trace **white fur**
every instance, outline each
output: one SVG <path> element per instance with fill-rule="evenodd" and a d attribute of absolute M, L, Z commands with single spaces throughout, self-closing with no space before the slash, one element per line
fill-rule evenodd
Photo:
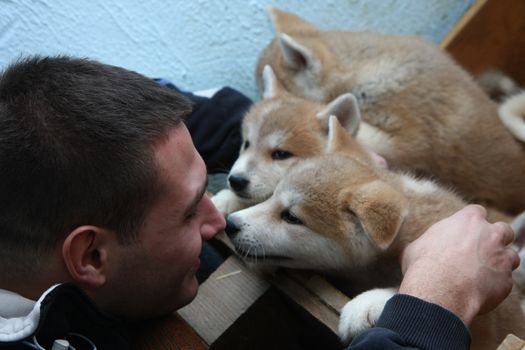
<path fill-rule="evenodd" d="M 273 149 L 279 148 L 282 144 L 286 137 L 283 131 L 281 130 L 274 130 L 273 132 L 266 137 L 265 144 L 266 144 L 268 148 Z"/>
<path fill-rule="evenodd" d="M 269 65 L 265 65 L 263 69 L 263 82 L 264 86 L 263 95 L 263 99 L 272 98 L 270 97 L 275 97 L 277 92 L 276 89 L 276 79 L 272 69 Z"/>
<path fill-rule="evenodd" d="M 261 159 L 260 155 L 264 150 L 278 148 L 285 136 L 281 130 L 276 130 L 272 134 L 264 136 L 260 136 L 260 120 L 264 119 L 266 115 L 280 108 L 282 102 L 278 101 L 274 102 L 270 101 L 261 112 L 261 118 L 250 121 L 246 129 L 245 141 L 249 141 L 252 145 L 247 149 L 242 151 L 230 170 L 229 174 L 247 179 L 249 184 L 245 191 L 243 197 L 248 198 L 252 205 L 268 198 L 273 192 L 275 185 L 283 175 L 292 159 L 278 162 Z M 222 205 L 225 203 L 218 202 L 223 206 L 220 208 L 225 210 L 233 205 Z M 232 212 L 224 212 L 226 215 Z"/>
<path fill-rule="evenodd" d="M 245 176 L 250 166 L 249 166 L 251 159 L 248 153 L 246 152 L 241 154 L 240 155 L 235 162 L 230 170 L 229 175 L 241 176 Z"/>
<path fill-rule="evenodd" d="M 298 195 L 288 192 L 281 192 L 280 198 L 273 197 L 262 203 L 234 213 L 229 218 L 241 229 L 231 242 L 243 251 L 239 255 L 244 256 L 243 252 L 257 255 L 263 258 L 258 263 L 276 264 L 271 259 L 265 260 L 265 257 L 273 255 L 285 256 L 291 259 L 279 261 L 279 265 L 291 268 L 296 268 L 318 270 L 328 270 L 352 266 L 348 259 L 354 258 L 346 254 L 339 243 L 327 237 L 314 232 L 303 225 L 290 225 L 280 218 L 280 211 L 284 208 L 294 209 L 294 204 L 300 199 Z M 369 252 L 369 249 L 362 249 L 363 252 Z M 356 261 L 362 261 L 360 256 Z"/>
<path fill-rule="evenodd" d="M 262 111 L 261 115 L 265 116 L 263 115 L 269 114 L 275 111 L 280 109 L 282 105 L 282 101 L 281 100 L 277 100 L 270 103 L 265 104 L 264 106 L 263 113 Z"/>
<path fill-rule="evenodd" d="M 404 175 L 402 179 L 405 190 L 412 191 L 418 194 L 425 195 L 430 195 L 440 190 L 435 183 L 430 180 L 416 179 L 410 176 Z"/>
<path fill-rule="evenodd" d="M 342 309 L 339 324 L 339 335 L 344 344 L 348 344 L 353 337 L 366 330 L 373 327 L 376 323 L 386 303 L 398 291 L 394 288 L 379 288 L 367 291 L 360 294 L 347 303 Z"/>
<path fill-rule="evenodd" d="M 525 92 L 518 94 L 511 97 L 501 104 L 499 108 L 499 115 L 502 122 L 515 137 L 521 141 L 525 141 L 525 124 L 524 120 L 525 112 Z"/>
<path fill-rule="evenodd" d="M 243 199 L 237 196 L 234 192 L 229 189 L 224 189 L 215 194 L 211 199 L 215 206 L 223 216 L 228 214 L 245 208 L 254 204 L 253 202 Z"/>
<path fill-rule="evenodd" d="M 390 139 L 389 135 L 381 130 L 363 121 L 360 124 L 356 137 L 356 139 L 378 154 L 389 154 L 392 150 L 393 144 Z"/>

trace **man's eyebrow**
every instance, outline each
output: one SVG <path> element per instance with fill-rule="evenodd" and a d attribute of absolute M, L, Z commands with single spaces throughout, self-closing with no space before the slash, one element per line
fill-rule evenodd
<path fill-rule="evenodd" d="M 198 191 L 196 196 L 193 199 L 191 203 L 188 207 L 188 212 L 192 211 L 198 204 L 202 198 L 205 194 L 207 189 L 208 183 L 208 177 L 206 174 L 206 178 L 204 183 L 200 190 Z"/>

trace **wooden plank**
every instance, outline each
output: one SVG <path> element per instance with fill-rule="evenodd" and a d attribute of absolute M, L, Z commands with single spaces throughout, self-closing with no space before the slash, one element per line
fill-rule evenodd
<path fill-rule="evenodd" d="M 488 0 L 476 0 L 474 3 L 460 19 L 452 29 L 441 42 L 440 45 L 441 48 L 447 48 L 450 44 L 452 42 L 462 33 L 466 26 L 468 26 L 474 17 L 477 16 L 482 7 L 486 4 Z"/>
<path fill-rule="evenodd" d="M 156 349 L 159 350 L 206 350 L 209 348 L 194 330 L 183 320 L 176 314 L 157 319 L 144 321 L 131 326 L 130 333 L 132 337 L 132 343 L 133 349 L 142 350 Z"/>
<path fill-rule="evenodd" d="M 304 276 L 295 271 L 287 270 L 282 270 L 277 273 L 274 279 L 272 279 L 272 284 L 307 311 L 320 322 L 330 329 L 333 332 L 337 334 L 340 312 L 342 307 L 350 300 L 323 278 L 313 274 L 305 281 Z"/>
<path fill-rule="evenodd" d="M 472 11 L 459 26 L 457 30 L 453 31 L 442 43 L 442 47 L 446 49 L 458 63 L 475 75 L 479 74 L 490 68 L 498 68 L 522 85 L 525 84 L 525 71 L 523 67 L 525 55 L 525 0 L 479 0 L 473 7 Z"/>
<path fill-rule="evenodd" d="M 509 334 L 500 345 L 497 349 L 498 350 L 521 350 L 525 349 L 525 341 L 515 336 L 516 335 Z"/>
<path fill-rule="evenodd" d="M 286 272 L 289 276 L 291 278 L 299 282 L 311 293 L 317 297 L 339 316 L 342 309 L 350 299 L 349 297 L 344 294 L 330 283 L 324 278 L 317 274 L 311 273 L 307 274 L 288 270 Z"/>
<path fill-rule="evenodd" d="M 178 311 L 179 315 L 202 337 L 206 344 L 210 345 L 244 313 L 269 287 L 269 283 L 260 276 L 246 267 L 237 257 L 232 255 L 200 286 L 198 295 L 193 302 Z"/>
<path fill-rule="evenodd" d="M 270 278 L 269 282 L 295 302 L 305 309 L 320 322 L 336 333 L 341 309 L 350 299 L 336 288 L 319 275 L 312 272 L 299 271 L 287 269 L 280 269 L 274 278 Z M 218 234 L 217 239 L 233 251 L 233 246 L 227 237 L 223 234 Z"/>

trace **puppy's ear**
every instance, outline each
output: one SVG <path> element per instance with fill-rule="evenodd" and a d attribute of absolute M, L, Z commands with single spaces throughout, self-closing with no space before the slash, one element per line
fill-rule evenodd
<path fill-rule="evenodd" d="M 351 137 L 342 126 L 339 121 L 335 115 L 330 115 L 328 123 L 328 137 L 325 152 L 327 154 L 342 152 L 346 149 L 348 149 L 348 142 Z"/>
<path fill-rule="evenodd" d="M 401 193 L 382 181 L 377 180 L 367 184 L 358 191 L 344 193 L 346 205 L 349 211 L 355 213 L 360 221 L 365 231 L 373 242 L 382 250 L 386 250 L 392 243 L 396 237 L 403 222 L 408 213 L 408 200 Z"/>
<path fill-rule="evenodd" d="M 336 116 L 332 115 L 329 117 L 328 128 L 328 136 L 325 150 L 325 154 L 341 153 L 349 156 L 365 164 L 375 166 L 381 169 L 388 169 L 387 161 L 380 155 L 368 149 L 361 144 L 342 127 Z"/>
<path fill-rule="evenodd" d="M 296 33 L 298 34 L 317 33 L 318 29 L 313 25 L 296 15 L 288 12 L 283 11 L 274 7 L 269 7 L 268 10 L 269 15 L 272 22 L 277 33 L 278 32 Z"/>
<path fill-rule="evenodd" d="M 321 64 L 320 59 L 308 48 L 302 45 L 290 36 L 282 32 L 278 37 L 283 60 L 286 66 L 291 69 L 298 72 L 307 70 L 311 71 L 315 75 L 319 75 Z"/>
<path fill-rule="evenodd" d="M 284 88 L 276 77 L 270 65 L 265 65 L 263 69 L 262 78 L 263 76 L 263 99 L 271 98 L 286 93 Z"/>
<path fill-rule="evenodd" d="M 354 136 L 356 135 L 361 119 L 361 115 L 357 101 L 354 95 L 350 93 L 341 95 L 331 102 L 321 111 L 317 115 L 318 121 L 328 129 L 329 119 L 331 115 L 335 115 L 338 119 L 341 125 L 345 128 L 347 132 Z"/>

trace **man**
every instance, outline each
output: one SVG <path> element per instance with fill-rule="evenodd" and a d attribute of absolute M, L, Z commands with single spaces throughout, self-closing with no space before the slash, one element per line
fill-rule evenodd
<path fill-rule="evenodd" d="M 225 222 L 206 194 L 207 175 L 204 163 L 194 147 L 182 119 L 191 109 L 189 102 L 177 93 L 133 72 L 95 62 L 64 57 L 50 58 L 34 58 L 20 61 L 5 71 L 0 80 L 0 162 L 1 173 L 0 196 L 0 288 L 13 292 L 30 300 L 36 300 L 54 284 L 70 282 L 79 287 L 105 312 L 123 319 L 143 319 L 168 313 L 190 302 L 197 293 L 198 285 L 195 275 L 198 268 L 202 241 L 207 240 L 224 228 Z"/>
<path fill-rule="evenodd" d="M 120 320 L 143 319 L 169 313 L 190 302 L 196 295 L 198 286 L 196 278 L 202 241 L 209 239 L 224 228 L 225 222 L 206 195 L 206 168 L 181 120 L 190 110 L 190 104 L 177 93 L 133 72 L 87 60 L 64 57 L 34 57 L 19 61 L 4 71 L 0 77 L 0 343 L 23 348 L 49 348 L 70 342 L 79 348 L 83 342 L 101 349 L 119 349 L 130 347 Z M 483 252 L 489 257 L 504 252 L 496 274 L 476 274 L 477 264 L 465 264 L 462 277 L 435 274 L 424 254 L 442 254 L 443 264 L 460 264 L 431 239 L 422 239 L 418 249 L 408 250 L 403 261 L 406 274 L 403 292 L 451 310 L 450 318 L 457 323 L 465 314 L 451 302 L 444 303 L 441 295 L 429 295 L 429 289 L 436 287 L 457 286 L 459 302 L 475 294 L 467 317 L 499 303 L 510 290 L 509 283 L 494 283 L 493 290 L 486 290 L 487 276 L 496 281 L 507 281 L 518 260 L 516 253 L 503 248 L 509 243 L 507 226 L 487 224 L 483 215 L 468 215 L 469 221 L 460 213 L 433 231 L 446 230 L 451 239 L 441 243 L 454 246 L 466 230 L 475 238 L 483 233 L 506 238 L 491 242 Z M 474 238 L 461 247 L 459 256 L 468 260 L 473 254 Z M 428 274 L 436 277 L 427 280 L 427 289 L 415 291 L 412 284 Z M 389 339 L 390 334 L 371 335 L 373 339 Z M 437 314 L 446 310 L 438 306 Z M 423 237 L 437 237 L 432 233 Z"/>

